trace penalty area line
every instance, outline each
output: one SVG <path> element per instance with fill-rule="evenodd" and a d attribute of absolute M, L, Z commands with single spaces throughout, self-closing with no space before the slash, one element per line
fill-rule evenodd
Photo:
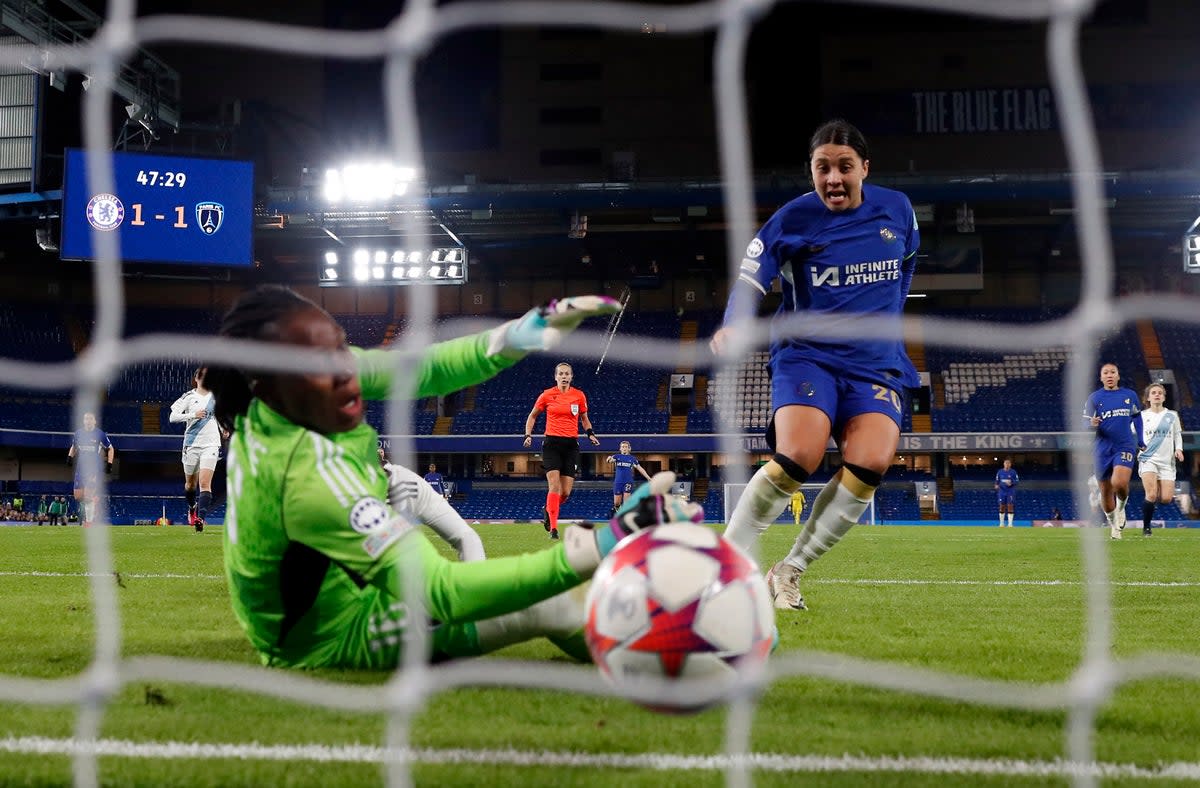
<path fill-rule="evenodd" d="M 1080 586 L 1085 584 L 1080 580 L 999 580 L 860 578 L 804 578 L 806 584 L 878 586 L 1017 586 L 1040 587 Z M 170 573 L 139 573 L 119 572 L 123 578 L 138 579 L 223 580 L 225 575 L 213 574 Z M 95 573 L 33 570 L 20 571 L 0 570 L 0 577 L 84 578 L 96 576 Z M 1109 581 L 1107 585 L 1114 587 L 1192 588 L 1200 586 L 1200 581 Z"/>
<path fill-rule="evenodd" d="M 666 753 L 618 754 L 452 748 L 389 749 L 364 745 L 313 745 L 209 744 L 189 742 L 136 742 L 108 739 L 92 741 L 12 736 L 0 739 L 0 752 L 23 754 L 167 759 L 218 759 L 360 763 L 381 763 L 404 760 L 426 764 L 471 764 L 589 768 L 629 768 L 719 772 L 742 763 L 756 770 L 775 772 L 828 773 L 878 772 L 1033 777 L 1081 777 L 1188 780 L 1200 780 L 1200 763 L 1176 762 L 1152 767 L 1104 762 L 1079 763 L 1062 760 L 977 759 L 928 756 L 841 756 L 754 754 L 743 756 L 717 755 L 687 755 Z"/>

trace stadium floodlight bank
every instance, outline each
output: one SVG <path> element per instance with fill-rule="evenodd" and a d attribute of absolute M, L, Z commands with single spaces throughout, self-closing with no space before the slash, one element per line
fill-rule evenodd
<path fill-rule="evenodd" d="M 323 256 L 319 273 L 319 285 L 323 287 L 427 284 L 458 285 L 467 283 L 467 249 L 458 246 L 427 249 L 375 249 L 359 248 L 349 252 L 329 250 Z"/>

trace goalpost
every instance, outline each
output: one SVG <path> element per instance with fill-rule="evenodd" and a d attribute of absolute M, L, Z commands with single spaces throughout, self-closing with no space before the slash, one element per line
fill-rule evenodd
<path fill-rule="evenodd" d="M 728 523 L 734 508 L 747 485 L 743 484 L 725 483 L 723 487 L 723 522 Z M 805 483 L 800 486 L 805 498 L 804 507 L 801 514 L 801 524 L 807 519 L 817 495 L 825 485 L 821 483 Z M 876 505 L 875 496 L 872 496 L 870 503 L 859 520 L 859 524 L 876 525 Z M 790 504 L 774 521 L 775 524 L 794 524 L 794 517 Z"/>

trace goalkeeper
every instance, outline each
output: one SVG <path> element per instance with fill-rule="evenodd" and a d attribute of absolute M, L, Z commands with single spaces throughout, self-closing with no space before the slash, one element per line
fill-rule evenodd
<path fill-rule="evenodd" d="M 579 526 L 567 530 L 561 543 L 541 552 L 465 563 L 444 559 L 415 525 L 388 505 L 389 480 L 378 464 L 376 431 L 363 421 L 364 401 L 389 395 L 392 363 L 387 352 L 349 348 L 342 329 L 323 309 L 286 288 L 266 285 L 242 297 L 223 319 L 220 335 L 323 350 L 332 364 L 329 373 L 291 374 L 210 364 L 206 381 L 216 397 L 216 419 L 232 431 L 228 457 L 224 563 L 235 615 L 265 665 L 393 670 L 401 660 L 405 628 L 414 622 L 431 628 L 432 661 L 477 655 L 572 624 L 562 616 L 540 615 L 549 605 L 537 605 L 586 582 L 606 553 L 628 532 L 666 520 L 700 520 L 701 508 L 669 499 L 670 473 L 639 490 L 617 518 L 593 531 Z M 415 384 L 405 388 L 415 398 L 441 394 L 484 381 L 532 351 L 548 348 L 587 317 L 615 311 L 616 303 L 602 296 L 560 300 L 492 330 L 435 345 L 417 367 Z M 417 566 L 424 581 L 413 611 L 404 603 L 405 570 Z M 579 612 L 573 628 L 583 627 Z"/>

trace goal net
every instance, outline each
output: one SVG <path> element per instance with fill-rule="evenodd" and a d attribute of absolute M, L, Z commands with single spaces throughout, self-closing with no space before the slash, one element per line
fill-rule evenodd
<path fill-rule="evenodd" d="M 385 29 L 338 30 L 205 15 L 139 16 L 135 2 L 109 2 L 103 25 L 93 37 L 46 44 L 32 60 L 16 47 L 0 47 L 0 64 L 13 71 L 86 72 L 91 87 L 82 95 L 84 144 L 94 154 L 112 150 L 111 105 L 134 47 L 175 43 L 266 51 L 325 60 L 369 61 L 383 67 L 386 85 L 379 109 L 388 116 L 390 150 L 398 161 L 423 161 L 414 75 L 431 45 L 472 27 L 536 26 L 586 29 L 614 34 L 614 47 L 629 46 L 624 34 L 712 35 L 717 41 L 711 71 L 714 105 L 698 113 L 681 108 L 679 123 L 705 123 L 715 115 L 726 210 L 728 278 L 732 281 L 757 224 L 743 66 L 748 39 L 771 3 L 733 2 L 646 5 L 606 2 L 433 3 L 426 0 L 407 4 Z M 0 674 L 0 705 L 22 708 L 13 719 L 39 732 L 52 729 L 22 705 L 70 706 L 74 724 L 55 738 L 29 736 L 4 742 L 5 756 L 68 756 L 75 785 L 107 785 L 100 766 L 134 757 L 206 760 L 298 758 L 292 747 L 253 751 L 240 746 L 199 746 L 105 739 L 119 691 L 144 686 L 148 705 L 153 681 L 229 690 L 250 696 L 332 710 L 387 715 L 387 730 L 371 750 L 338 745 L 339 758 L 383 764 L 387 785 L 412 785 L 414 765 L 460 757 L 481 768 L 501 761 L 524 767 L 540 756 L 556 770 L 569 767 L 658 769 L 684 760 L 675 754 L 609 757 L 515 749 L 511 739 L 495 750 L 420 749 L 420 714 L 449 689 L 489 685 L 583 694 L 607 692 L 593 669 L 526 661 L 488 660 L 428 667 L 415 657 L 384 687 L 366 687 L 252 665 L 187 657 L 210 652 L 170 642 L 171 632 L 150 642 L 176 646 L 172 656 L 156 656 L 144 640 L 127 647 L 122 600 L 131 576 L 116 571 L 111 529 L 98 526 L 81 535 L 87 551 L 87 600 L 76 603 L 93 613 L 93 626 L 79 629 L 91 661 L 76 676 L 60 679 Z M 991 679 L 957 675 L 928 655 L 921 665 L 858 659 L 821 650 L 828 640 L 787 641 L 809 627 L 788 627 L 767 681 L 813 679 L 928 697 L 931 702 L 1020 710 L 1012 716 L 1062 715 L 1062 746 L 1042 744 L 1052 760 L 978 764 L 965 759 L 907 758 L 903 768 L 937 775 L 938 780 L 969 774 L 986 779 L 1063 779 L 1090 786 L 1100 778 L 1154 779 L 1161 771 L 1108 772 L 1097 760 L 1097 713 L 1129 684 L 1158 675 L 1200 680 L 1200 659 L 1164 637 L 1162 652 L 1129 654 L 1116 647 L 1110 562 L 1100 528 L 1080 533 L 1079 590 L 1085 608 L 1076 658 L 1035 685 L 999 668 Z M 1075 349 L 1063 373 L 1063 413 L 1071 425 L 1095 384 L 1099 339 L 1114 328 L 1149 319 L 1200 325 L 1198 299 L 1161 292 L 1115 298 L 1115 268 L 1104 190 L 1105 179 L 1079 50 L 1082 24 L 1096 3 L 1022 0 L 898 0 L 884 4 L 950 10 L 1010 23 L 1020 19 L 1046 27 L 1047 73 L 1071 174 L 1071 205 L 1080 255 L 1079 303 L 1069 316 L 1027 326 L 909 314 L 902 325 L 905 338 L 925 345 L 998 352 L 1066 345 Z M 127 366 L 162 359 L 228 358 L 274 370 L 301 373 L 319 370 L 320 354 L 175 332 L 132 338 L 124 335 L 125 287 L 119 243 L 113 233 L 96 232 L 93 275 L 97 320 L 88 351 L 68 363 L 35 363 L 0 349 L 0 378 L 39 391 L 73 390 L 72 428 L 101 406 L 107 385 Z M 752 752 L 755 694 L 730 707 L 721 759 L 704 752 L 691 768 L 719 768 L 732 785 L 750 785 L 751 771 L 770 769 L 778 756 Z M 613 337 L 607 358 L 663 372 L 713 363 L 730 370 L 737 360 L 713 360 L 700 342 L 685 347 L 675 338 L 637 342 Z M 424 284 L 404 294 L 409 327 L 397 346 L 395 373 L 404 379 L 433 337 L 439 301 Z M 889 319 L 823 320 L 797 315 L 774 328 L 792 335 L 851 341 L 896 336 L 897 324 Z M 796 772 L 856 771 L 861 779 L 896 767 L 897 757 L 877 759 L 816 755 L 791 763 Z M 99 154 L 90 160 L 89 184 L 98 195 L 114 192 L 113 162 Z M 745 456 L 742 430 L 722 417 L 719 451 L 729 457 Z M 578 357 L 600 361 L 607 337 L 581 332 L 569 347 Z M 411 437 L 409 406 L 397 399 L 387 411 L 388 433 Z M 726 518 L 746 477 L 742 469 L 726 484 Z M 1072 472 L 1077 509 L 1088 511 L 1084 474 Z M 1073 469 L 1091 465 L 1087 443 L 1071 444 Z M 393 457 L 411 467 L 415 453 L 410 440 Z M 666 737 L 682 750 L 704 748 L 704 741 Z M 424 654 L 423 629 L 415 626 L 412 654 Z M 587 715 L 566 705 L 564 720 Z M 759 321 L 755 335 L 764 339 L 770 327 Z M 42 4 L 10 2 L 7 11 Z M 102 501 L 107 490 L 102 473 L 97 486 Z M 461 783 L 482 772 L 457 772 Z M 9 632 L 13 644 L 33 641 Z"/>
<path fill-rule="evenodd" d="M 723 522 L 728 523 L 736 505 L 747 485 L 743 483 L 725 483 L 723 487 Z M 801 491 L 804 497 L 800 519 L 801 524 L 806 521 L 810 513 L 816 497 L 825 485 L 821 483 L 806 483 L 801 485 Z M 859 521 L 859 524 L 876 525 L 876 501 L 874 495 Z M 791 502 L 773 522 L 777 524 L 795 524 L 795 514 Z"/>

